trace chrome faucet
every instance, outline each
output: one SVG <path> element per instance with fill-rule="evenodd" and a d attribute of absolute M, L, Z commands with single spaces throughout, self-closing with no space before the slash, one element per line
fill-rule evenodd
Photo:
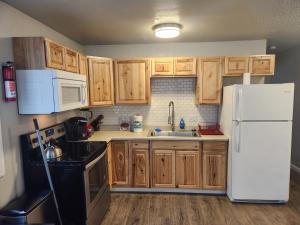
<path fill-rule="evenodd" d="M 169 113 L 168 120 L 168 124 L 171 124 L 171 127 L 172 131 L 175 131 L 175 114 L 174 107 L 174 103 L 175 102 L 171 101 L 169 103 Z M 172 108 L 172 113 L 171 110 L 171 106 Z"/>

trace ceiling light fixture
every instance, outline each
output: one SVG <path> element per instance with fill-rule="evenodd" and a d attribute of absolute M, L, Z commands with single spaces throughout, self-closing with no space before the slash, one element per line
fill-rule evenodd
<path fill-rule="evenodd" d="M 161 23 L 163 24 L 158 24 L 154 26 L 153 27 L 154 32 L 156 37 L 161 38 L 174 38 L 180 35 L 181 29 L 184 27 L 180 24 L 176 23 Z"/>

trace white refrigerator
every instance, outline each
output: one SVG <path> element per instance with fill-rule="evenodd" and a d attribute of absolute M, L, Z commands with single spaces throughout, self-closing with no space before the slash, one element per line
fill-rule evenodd
<path fill-rule="evenodd" d="M 289 198 L 290 165 L 293 110 L 294 86 L 293 82 L 286 84 L 263 84 L 241 85 L 235 85 L 224 87 L 222 107 L 220 111 L 220 124 L 222 132 L 229 137 L 228 154 L 228 164 L 227 195 L 231 201 L 242 202 L 272 202 L 277 203 L 287 202 Z"/>

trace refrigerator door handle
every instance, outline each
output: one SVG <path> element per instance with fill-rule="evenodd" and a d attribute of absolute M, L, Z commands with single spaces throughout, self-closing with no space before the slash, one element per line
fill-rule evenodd
<path fill-rule="evenodd" d="M 236 152 L 240 152 L 240 145 L 241 139 L 240 141 L 241 135 L 241 128 L 240 121 L 236 121 L 235 137 L 235 148 Z"/>
<path fill-rule="evenodd" d="M 238 91 L 237 106 L 237 115 L 236 117 L 237 121 L 241 121 L 241 117 L 242 105 L 242 89 L 239 89 Z"/>

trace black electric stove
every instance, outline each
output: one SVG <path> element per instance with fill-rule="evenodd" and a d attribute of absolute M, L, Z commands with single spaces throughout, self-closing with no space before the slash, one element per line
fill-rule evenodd
<path fill-rule="evenodd" d="M 62 150 L 62 156 L 55 159 L 48 160 L 52 182 L 53 182 L 60 210 L 65 224 L 84 225 L 88 224 L 91 207 L 99 203 L 101 199 L 105 210 L 103 216 L 109 204 L 108 172 L 107 165 L 106 142 L 100 142 L 78 141 L 68 142 L 66 139 L 64 124 L 62 123 L 43 129 L 40 131 L 43 144 L 45 145 L 50 139 L 56 143 Z M 36 133 L 21 135 L 21 140 L 25 188 L 27 193 L 36 193 L 42 190 L 49 189 L 49 185 L 43 164 L 41 152 L 39 147 Z M 90 195 L 90 190 L 92 186 L 96 189 L 96 195 Z M 93 196 L 97 197 L 94 202 Z"/>

